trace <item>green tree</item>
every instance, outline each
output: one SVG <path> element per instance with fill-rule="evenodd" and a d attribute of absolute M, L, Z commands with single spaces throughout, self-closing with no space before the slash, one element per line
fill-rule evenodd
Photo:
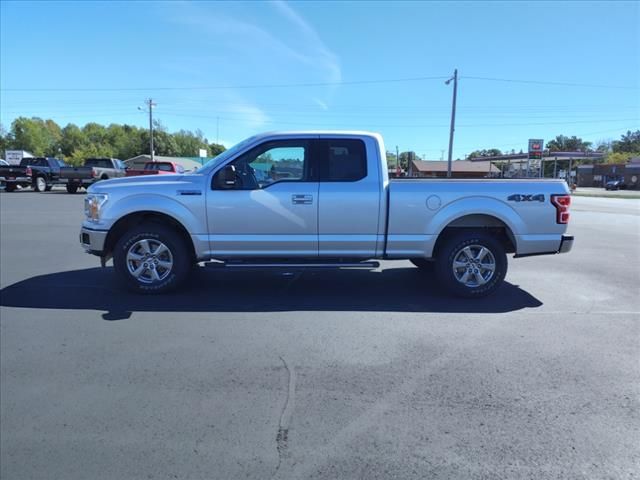
<path fill-rule="evenodd" d="M 209 151 L 210 155 L 215 157 L 225 151 L 226 149 L 223 145 L 215 143 L 210 143 L 209 146 Z"/>
<path fill-rule="evenodd" d="M 173 137 L 176 143 L 178 155 L 189 157 L 198 156 L 200 148 L 207 150 L 207 157 L 209 154 L 209 146 L 206 138 L 204 138 L 203 133 L 197 129 L 195 133 L 185 130 L 181 130 L 173 134 Z"/>
<path fill-rule="evenodd" d="M 388 168 L 395 168 L 397 164 L 397 158 L 395 153 L 388 151 L 386 153 L 386 159 Z"/>
<path fill-rule="evenodd" d="M 546 146 L 550 152 L 557 152 L 555 151 L 563 152 L 580 151 L 584 152 L 591 151 L 592 142 L 585 141 L 575 136 L 570 137 L 562 135 L 557 135 L 554 139 L 549 141 Z"/>
<path fill-rule="evenodd" d="M 620 153 L 636 153 L 640 152 L 640 130 L 634 131 L 636 132 L 627 131 L 627 133 L 622 135 L 620 140 L 612 142 L 612 148 L 613 152 Z"/>
<path fill-rule="evenodd" d="M 612 142 L 604 140 L 597 141 L 597 145 L 595 151 L 601 153 L 607 153 L 612 151 Z"/>
<path fill-rule="evenodd" d="M 496 148 L 491 148 L 493 149 L 489 149 L 477 150 L 472 152 L 466 157 L 471 158 L 484 157 L 493 156 L 497 156 L 502 155 L 502 151 Z"/>
<path fill-rule="evenodd" d="M 630 158 L 640 155 L 640 154 L 631 152 L 610 152 L 604 159 L 605 163 L 614 164 L 623 164 L 628 162 Z"/>
<path fill-rule="evenodd" d="M 114 157 L 124 160 L 128 159 L 143 153 L 141 142 L 141 130 L 137 127 L 129 125 L 110 124 L 106 130 L 105 141 L 112 146 Z"/>
<path fill-rule="evenodd" d="M 36 117 L 31 118 L 19 117 L 12 122 L 11 129 L 12 144 L 14 148 L 28 151 L 37 156 L 54 156 L 57 152 L 58 145 L 61 139 L 60 128 L 51 120 L 44 121 Z"/>
<path fill-rule="evenodd" d="M 77 125 L 69 123 L 62 129 L 61 134 L 60 146 L 61 152 L 65 157 L 72 156 L 74 151 L 86 143 L 87 141 L 83 132 Z"/>
<path fill-rule="evenodd" d="M 111 147 L 88 143 L 80 146 L 74 150 L 72 155 L 64 160 L 70 165 L 77 166 L 82 165 L 87 158 L 104 157 L 112 157 L 112 151 Z"/>
<path fill-rule="evenodd" d="M 8 131 L 5 128 L 0 122 L 0 157 L 4 157 L 4 151 L 11 148 L 11 138 Z"/>

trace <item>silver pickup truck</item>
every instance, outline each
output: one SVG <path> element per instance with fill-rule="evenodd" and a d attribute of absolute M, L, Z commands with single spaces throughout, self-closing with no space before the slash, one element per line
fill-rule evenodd
<path fill-rule="evenodd" d="M 179 286 L 198 262 L 211 261 L 220 267 L 247 268 L 378 267 L 377 259 L 408 259 L 421 269 L 433 268 L 441 284 L 454 295 L 479 298 L 495 291 L 506 277 L 508 252 L 518 257 L 569 252 L 574 238 L 565 234 L 569 217 L 570 195 L 564 181 L 548 180 L 389 179 L 382 136 L 365 132 L 287 132 L 262 134 L 250 138 L 229 149 L 192 174 L 121 178 L 97 183 L 90 187 L 85 200 L 85 217 L 79 238 L 84 250 L 101 257 L 103 266 L 112 257 L 116 273 L 126 287 L 140 293 L 161 293 Z"/>
<path fill-rule="evenodd" d="M 67 193 L 76 193 L 80 187 L 87 188 L 95 182 L 115 178 L 124 177 L 126 173 L 126 169 L 125 165 L 121 160 L 113 158 L 89 158 L 84 161 L 84 165 L 80 167 L 65 167 L 60 169 L 60 181 L 66 184 Z"/>

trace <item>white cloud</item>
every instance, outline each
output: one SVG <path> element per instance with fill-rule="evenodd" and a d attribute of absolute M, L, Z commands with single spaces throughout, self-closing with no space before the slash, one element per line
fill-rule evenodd
<path fill-rule="evenodd" d="M 323 110 L 327 111 L 329 108 L 326 102 L 323 101 L 317 98 L 313 98 L 312 100 Z"/>
<path fill-rule="evenodd" d="M 306 39 L 308 48 L 315 52 L 315 61 L 320 61 L 329 72 L 329 82 L 339 82 L 342 78 L 339 62 L 337 57 L 324 43 L 314 28 L 300 15 L 283 0 L 275 0 L 272 4 L 292 23 L 296 26 Z"/>
<path fill-rule="evenodd" d="M 237 114 L 241 116 L 244 122 L 246 122 L 246 126 L 252 129 L 256 129 L 264 126 L 270 120 L 266 113 L 257 106 L 247 103 L 236 103 L 230 105 L 228 108 L 231 114 Z"/>
<path fill-rule="evenodd" d="M 234 58 L 241 62 L 243 57 L 253 59 L 257 57 L 261 60 L 268 58 L 275 63 L 278 58 L 296 61 L 306 66 L 306 73 L 321 70 L 323 82 L 341 82 L 342 75 L 338 57 L 324 43 L 315 29 L 291 7 L 282 1 L 269 2 L 290 28 L 282 28 L 277 24 L 269 24 L 269 30 L 257 23 L 252 23 L 249 15 L 240 17 L 231 15 L 226 11 L 222 11 L 220 5 L 228 5 L 214 3 L 215 11 L 203 8 L 197 3 L 186 2 L 180 4 L 179 14 L 174 11 L 169 20 L 196 28 L 196 31 L 215 36 L 218 40 L 214 46 L 218 51 L 225 46 L 242 54 Z"/>

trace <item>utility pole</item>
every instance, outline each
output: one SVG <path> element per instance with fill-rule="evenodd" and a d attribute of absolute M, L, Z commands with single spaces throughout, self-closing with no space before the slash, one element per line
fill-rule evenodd
<path fill-rule="evenodd" d="M 151 162 L 155 162 L 154 153 L 154 149 L 153 126 L 153 109 L 157 104 L 153 102 L 151 98 L 144 101 L 147 106 L 147 110 L 149 115 L 149 121 L 150 143 L 150 152 Z M 138 107 L 139 110 L 144 111 L 143 107 Z"/>
<path fill-rule="evenodd" d="M 448 161 L 448 165 L 447 176 L 449 179 L 452 175 L 452 154 L 453 142 L 455 126 L 456 102 L 457 98 L 457 85 L 458 81 L 457 70 L 455 68 L 453 77 L 452 77 L 445 82 L 446 86 L 453 80 L 454 84 L 453 89 L 453 94 L 452 107 L 451 120 L 449 142 Z"/>
<path fill-rule="evenodd" d="M 154 146 L 153 123 L 153 107 L 157 105 L 155 104 L 150 97 L 147 102 L 149 114 L 149 119 L 150 141 L 150 149 L 151 161 L 155 163 L 154 150 Z"/>
<path fill-rule="evenodd" d="M 396 174 L 399 178 L 400 174 L 400 163 L 399 150 L 397 144 L 396 147 Z"/>
<path fill-rule="evenodd" d="M 216 119 L 216 144 L 219 144 L 219 116 L 217 116 Z"/>

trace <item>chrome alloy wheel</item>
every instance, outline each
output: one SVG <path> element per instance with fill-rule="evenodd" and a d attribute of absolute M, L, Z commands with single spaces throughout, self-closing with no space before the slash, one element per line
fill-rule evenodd
<path fill-rule="evenodd" d="M 171 273 L 173 266 L 173 257 L 171 252 L 168 247 L 158 240 L 152 239 L 144 239 L 136 242 L 129 248 L 126 258 L 126 262 L 129 273 L 139 281 L 143 283 L 152 283 L 164 280 Z"/>
<path fill-rule="evenodd" d="M 36 181 L 37 185 L 37 190 L 43 192 L 41 191 L 45 191 L 47 184 L 46 186 L 46 182 L 45 178 L 41 177 L 37 177 Z"/>
<path fill-rule="evenodd" d="M 457 281 L 468 287 L 478 287 L 483 285 L 490 281 L 494 274 L 496 267 L 496 261 L 494 256 L 489 249 L 481 245 L 470 245 L 464 247 L 455 254 L 452 266 L 454 275 Z"/>

